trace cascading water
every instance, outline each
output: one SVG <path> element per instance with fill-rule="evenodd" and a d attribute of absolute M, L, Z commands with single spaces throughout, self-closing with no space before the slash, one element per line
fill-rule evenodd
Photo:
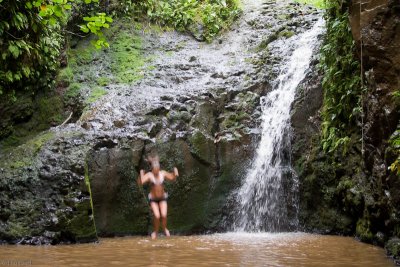
<path fill-rule="evenodd" d="M 273 232 L 287 230 L 297 223 L 297 178 L 291 167 L 290 156 L 290 108 L 293 101 L 298 84 L 304 79 L 314 50 L 318 43 L 317 36 L 323 32 L 323 21 L 321 18 L 310 30 L 300 35 L 296 41 L 296 48 L 277 79 L 275 89 L 266 96 L 261 98 L 262 116 L 262 129 L 261 140 L 258 146 L 255 159 L 241 187 L 236 194 L 238 203 L 234 225 L 235 231 L 269 231 Z"/>

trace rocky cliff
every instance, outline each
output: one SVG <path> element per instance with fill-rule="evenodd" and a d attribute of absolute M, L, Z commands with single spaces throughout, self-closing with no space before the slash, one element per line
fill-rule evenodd
<path fill-rule="evenodd" d="M 362 72 L 365 89 L 360 97 L 362 105 L 362 115 L 356 124 L 346 126 L 351 137 L 347 154 L 342 152 L 326 154 L 320 147 L 321 119 L 320 112 L 323 108 L 319 77 L 314 78 L 314 82 L 307 82 L 299 93 L 292 118 L 294 129 L 294 147 L 295 167 L 299 173 L 301 182 L 301 211 L 300 220 L 306 230 L 325 233 L 354 234 L 364 241 L 382 245 L 386 243 L 390 252 L 398 257 L 400 217 L 399 200 L 400 179 L 392 165 L 399 156 L 398 146 L 394 145 L 394 140 L 398 138 L 399 116 L 399 102 L 395 99 L 399 89 L 399 81 L 400 14 L 398 1 L 366 1 L 353 1 L 349 6 L 349 23 L 357 48 L 357 54 L 353 57 L 362 64 Z M 300 104 L 308 101 L 313 104 L 306 108 Z M 344 4 L 342 12 L 346 9 Z"/>

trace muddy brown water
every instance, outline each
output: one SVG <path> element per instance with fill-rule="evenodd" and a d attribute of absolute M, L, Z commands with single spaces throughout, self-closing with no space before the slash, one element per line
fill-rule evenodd
<path fill-rule="evenodd" d="M 175 236 L 168 238 L 162 237 L 153 241 L 146 237 L 126 237 L 101 239 L 99 243 L 71 245 L 43 246 L 18 246 L 6 245 L 0 246 L 0 266 L 119 266 L 394 266 L 393 261 L 386 257 L 384 249 L 359 242 L 349 237 L 325 236 L 300 233 L 281 233 L 277 234 L 261 233 L 226 233 L 200 236 Z"/>

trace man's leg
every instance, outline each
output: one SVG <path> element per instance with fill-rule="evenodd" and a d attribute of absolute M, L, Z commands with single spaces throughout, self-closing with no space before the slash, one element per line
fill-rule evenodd
<path fill-rule="evenodd" d="M 153 231 L 150 238 L 155 239 L 159 230 L 160 220 L 160 208 L 158 203 L 156 202 L 150 202 L 151 210 L 152 208 L 154 218 L 153 219 Z"/>

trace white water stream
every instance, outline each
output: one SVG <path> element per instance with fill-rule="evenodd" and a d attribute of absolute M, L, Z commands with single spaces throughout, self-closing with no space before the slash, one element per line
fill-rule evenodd
<path fill-rule="evenodd" d="M 312 56 L 318 43 L 317 37 L 323 32 L 323 20 L 319 19 L 311 29 L 295 38 L 295 49 L 288 61 L 282 68 L 281 73 L 277 79 L 275 88 L 267 95 L 261 98 L 262 115 L 261 138 L 253 163 L 241 187 L 237 193 L 238 208 L 234 225 L 235 231 L 286 231 L 292 226 L 297 224 L 297 212 L 298 208 L 297 193 L 297 178 L 292 169 L 288 149 L 290 149 L 290 110 L 298 85 L 305 77 Z"/>

